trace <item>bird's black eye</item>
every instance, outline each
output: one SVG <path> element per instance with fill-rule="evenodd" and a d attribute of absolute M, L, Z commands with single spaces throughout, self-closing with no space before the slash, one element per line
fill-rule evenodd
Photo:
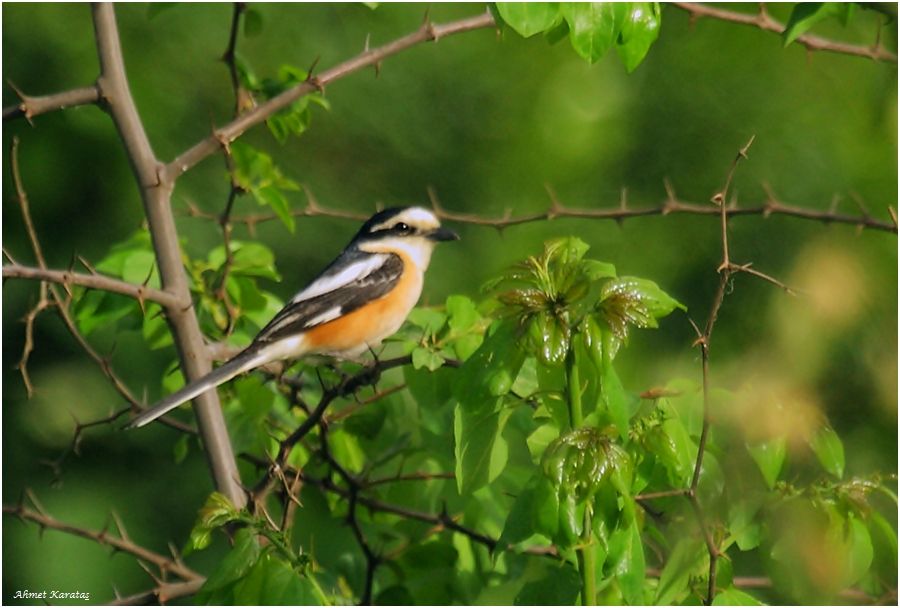
<path fill-rule="evenodd" d="M 409 225 L 403 222 L 397 222 L 393 227 L 394 230 L 401 233 L 408 233 L 412 231 Z"/>

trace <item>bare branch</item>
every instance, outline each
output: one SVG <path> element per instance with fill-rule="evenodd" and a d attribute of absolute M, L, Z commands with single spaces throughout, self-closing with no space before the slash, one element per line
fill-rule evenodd
<path fill-rule="evenodd" d="M 764 9 L 754 15 L 736 12 L 696 3 L 673 2 L 672 6 L 688 12 L 692 19 L 709 18 L 747 26 L 755 27 L 761 30 L 775 33 L 780 35 L 785 31 L 785 25 L 773 18 Z M 795 41 L 803 46 L 809 51 L 822 51 L 869 58 L 878 61 L 897 63 L 897 56 L 879 44 L 872 46 L 866 46 L 830 40 L 822 37 L 810 34 L 805 34 L 798 37 Z"/>
<path fill-rule="evenodd" d="M 705 203 L 688 202 L 679 200 L 670 192 L 668 197 L 658 205 L 641 208 L 629 207 L 622 209 L 619 200 L 605 208 L 598 204 L 589 208 L 576 208 L 564 206 L 555 198 L 546 211 L 514 216 L 508 213 L 495 217 L 449 211 L 441 207 L 433 207 L 436 216 L 445 221 L 495 228 L 499 230 L 523 224 L 566 218 L 601 220 L 620 222 L 633 218 L 679 214 L 688 215 L 720 215 L 720 209 Z M 826 223 L 845 224 L 898 234 L 897 222 L 877 220 L 871 217 L 838 213 L 833 209 L 825 211 L 781 203 L 771 197 L 763 203 L 755 203 L 740 207 L 726 206 L 725 212 L 729 220 L 736 217 L 781 215 Z M 369 218 L 369 214 L 351 212 L 324 206 L 311 198 L 306 207 L 291 210 L 294 217 L 324 217 L 362 221 Z M 231 216 L 231 221 L 251 228 L 259 224 L 279 219 L 274 213 L 258 213 Z M 189 216 L 218 222 L 219 216 L 202 210 L 195 205 L 189 205 L 184 213 Z M 889 214 L 894 212 L 889 206 Z"/>
<path fill-rule="evenodd" d="M 2 277 L 7 278 L 14 278 L 35 279 L 52 282 L 66 286 L 71 285 L 77 285 L 123 295 L 142 301 L 152 301 L 167 306 L 175 306 L 178 300 L 170 293 L 150 287 L 135 284 L 99 274 L 84 274 L 70 271 L 54 270 L 11 264 L 2 267 Z"/>
<path fill-rule="evenodd" d="M 168 306 L 166 312 L 180 356 L 182 369 L 188 381 L 196 379 L 211 371 L 211 364 L 191 301 L 189 288 L 182 264 L 180 246 L 170 203 L 173 181 L 160 179 L 164 168 L 155 157 L 130 91 L 125 69 L 113 5 L 106 3 L 91 5 L 101 72 L 98 85 L 122 140 L 138 184 L 153 241 L 156 258 L 164 290 L 172 294 L 180 305 Z M 210 390 L 192 400 L 207 457 L 216 487 L 238 507 L 243 506 L 245 501 L 231 444 L 216 391 Z"/>
<path fill-rule="evenodd" d="M 50 529 L 77 536 L 87 539 L 104 546 L 108 546 L 131 555 L 144 562 L 152 564 L 158 568 L 162 574 L 170 573 L 179 577 L 186 581 L 195 581 L 204 579 L 200 574 L 170 558 L 135 544 L 129 540 L 114 536 L 103 530 L 97 531 L 84 528 L 62 522 L 46 514 L 20 504 L 15 506 L 3 505 L 3 514 L 12 515 L 23 520 L 35 523 L 42 529 Z"/>
<path fill-rule="evenodd" d="M 200 589 L 205 582 L 206 578 L 198 578 L 200 579 L 185 582 L 175 583 L 162 583 L 147 591 L 125 597 L 119 598 L 109 603 L 109 605 L 120 606 L 144 606 L 152 604 L 159 604 L 163 605 L 173 600 L 177 600 L 181 598 L 193 595 Z"/>
<path fill-rule="evenodd" d="M 368 50 L 288 90 L 257 106 L 221 128 L 180 155 L 164 168 L 165 181 L 171 181 L 219 149 L 223 143 L 230 143 L 250 128 L 263 122 L 277 112 L 303 96 L 322 89 L 327 85 L 361 69 L 377 64 L 386 58 L 401 52 L 415 45 L 453 35 L 494 26 L 494 18 L 488 11 L 480 15 L 441 25 L 426 23 L 414 32 L 375 49 Z"/>
<path fill-rule="evenodd" d="M 87 87 L 80 88 L 44 96 L 28 96 L 15 89 L 21 100 L 20 104 L 4 108 L 2 115 L 3 121 L 12 120 L 23 117 L 30 121 L 33 117 L 53 111 L 81 105 L 95 104 L 100 101 L 99 89 L 95 84 Z"/>

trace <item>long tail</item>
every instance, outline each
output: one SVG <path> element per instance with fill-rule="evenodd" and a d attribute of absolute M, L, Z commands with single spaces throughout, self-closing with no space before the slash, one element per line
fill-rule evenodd
<path fill-rule="evenodd" d="M 264 351 L 247 349 L 208 374 L 189 384 L 167 397 L 151 408 L 130 421 L 124 428 L 128 429 L 142 427 L 186 402 L 210 389 L 214 388 L 242 373 L 268 362 L 269 357 Z"/>

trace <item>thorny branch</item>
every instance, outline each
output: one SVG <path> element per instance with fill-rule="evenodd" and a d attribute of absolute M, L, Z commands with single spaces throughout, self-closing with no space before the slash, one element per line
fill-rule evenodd
<path fill-rule="evenodd" d="M 761 30 L 775 33 L 780 35 L 785 31 L 785 25 L 770 16 L 763 3 L 759 3 L 759 10 L 755 15 L 731 11 L 698 3 L 689 3 L 673 2 L 672 6 L 688 12 L 693 20 L 701 18 L 710 18 L 737 24 L 755 27 Z M 835 41 L 811 34 L 805 34 L 796 38 L 796 42 L 802 45 L 809 51 L 821 51 L 863 57 L 879 61 L 885 61 L 897 63 L 897 56 L 882 46 L 878 37 L 874 46 L 865 46 Z"/>
<path fill-rule="evenodd" d="M 165 180 L 171 181 L 213 153 L 223 145 L 233 141 L 248 129 L 262 122 L 279 110 L 306 95 L 322 89 L 329 84 L 359 70 L 375 65 L 387 58 L 419 44 L 474 30 L 488 28 L 496 25 L 489 11 L 475 17 L 466 18 L 446 24 L 433 24 L 428 20 L 414 32 L 377 48 L 370 49 L 316 76 L 311 74 L 307 81 L 289 89 L 250 110 L 185 151 L 164 168 Z"/>
<path fill-rule="evenodd" d="M 80 105 L 95 104 L 99 103 L 101 98 L 98 87 L 94 85 L 44 96 L 29 96 L 13 87 L 21 101 L 17 105 L 4 108 L 2 114 L 3 122 L 23 117 L 30 122 L 33 117 L 46 113 Z"/>
<path fill-rule="evenodd" d="M 202 576 L 185 565 L 176 555 L 170 558 L 140 546 L 129 539 L 123 528 L 117 523 L 119 527 L 117 534 L 112 534 L 105 528 L 101 530 L 91 530 L 62 522 L 46 514 L 32 496 L 35 508 L 30 508 L 21 503 L 13 506 L 3 505 L 3 513 L 17 517 L 22 520 L 35 523 L 42 529 L 50 529 L 81 537 L 112 548 L 134 556 L 140 561 L 154 565 L 164 577 L 168 572 L 186 581 L 192 581 L 203 580 Z"/>
<path fill-rule="evenodd" d="M 92 14 L 100 71 L 97 85 L 122 142 L 136 181 L 152 238 L 156 263 L 164 289 L 175 297 L 179 305 L 166 307 L 166 316 L 179 356 L 185 380 L 194 380 L 209 372 L 211 367 L 197 316 L 192 306 L 190 290 L 183 266 L 178 234 L 171 208 L 171 193 L 175 185 L 174 178 L 168 180 L 162 164 L 156 157 L 130 90 L 113 4 L 92 4 Z M 209 390 L 193 400 L 193 406 L 209 467 L 217 489 L 238 506 L 243 506 L 244 495 L 240 486 L 240 479 L 217 393 Z"/>
<path fill-rule="evenodd" d="M 745 272 L 778 286 L 789 293 L 794 292 L 778 280 L 760 272 L 751 269 L 751 264 L 736 264 L 731 261 L 728 243 L 728 195 L 735 172 L 740 161 L 747 158 L 747 152 L 753 142 L 752 138 L 743 146 L 733 160 L 722 188 L 712 198 L 720 218 L 720 238 L 722 245 L 722 259 L 717 269 L 719 281 L 703 331 L 693 321 L 689 319 L 697 334 L 695 344 L 701 351 L 702 392 L 703 398 L 703 422 L 691 482 L 689 488 L 643 494 L 636 497 L 641 503 L 655 499 L 676 496 L 686 497 L 695 515 L 709 553 L 708 589 L 705 604 L 712 605 L 716 592 L 716 576 L 718 560 L 721 554 L 698 494 L 698 490 L 711 422 L 710 373 L 710 346 L 712 333 L 729 284 L 735 274 Z"/>
<path fill-rule="evenodd" d="M 704 423 L 691 488 L 645 494 L 636 498 L 644 501 L 681 494 L 690 500 L 707 541 L 710 557 L 708 604 L 714 599 L 717 549 L 696 494 L 709 424 L 709 341 L 730 278 L 743 271 L 790 291 L 785 285 L 745 264 L 732 264 L 728 253 L 727 221 L 734 216 L 779 214 L 826 222 L 843 223 L 897 233 L 896 215 L 890 208 L 892 223 L 872 219 L 864 208 L 859 217 L 787 206 L 772 197 L 760 206 L 737 208 L 724 204 L 737 159 L 722 190 L 718 208 L 678 201 L 670 191 L 669 199 L 657 207 L 642 209 L 578 209 L 563 207 L 551 192 L 552 206 L 545 212 L 514 217 L 509 212 L 499 219 L 447 212 L 433 198 L 433 205 L 442 219 L 501 228 L 524 223 L 565 217 L 622 220 L 634 217 L 675 213 L 720 215 L 724 258 L 719 269 L 720 281 L 704 331 L 697 330 L 703 365 Z M 408 363 L 408 357 L 376 363 L 375 367 L 344 379 L 334 388 L 324 391 L 319 403 L 298 428 L 282 441 L 277 457 L 251 496 L 258 501 L 264 498 L 275 478 L 284 476 L 288 454 L 317 424 L 320 429 L 323 457 L 349 488 L 338 487 L 330 478 L 308 479 L 298 470 L 286 491 L 295 499 L 299 481 L 312 484 L 349 500 L 348 520 L 369 564 L 364 600 L 371 600 L 372 578 L 380 557 L 370 548 L 357 519 L 358 506 L 432 524 L 435 528 L 455 531 L 494 550 L 499 541 L 461 525 L 444 510 L 438 516 L 381 502 L 362 493 L 378 483 L 450 478 L 452 474 L 413 474 L 369 481 L 353 476 L 328 454 L 324 411 L 334 399 L 352 394 L 364 384 L 373 383 L 380 371 Z M 494 25 L 490 13 L 444 25 L 425 24 L 412 34 L 360 55 L 288 91 L 229 123 L 164 167 L 155 167 L 157 181 L 144 181 L 148 167 L 156 163 L 148 144 L 135 139 L 134 123 L 121 126 L 127 146 L 142 188 L 171 187 L 176 177 L 246 131 L 292 101 L 361 68 L 379 64 L 381 60 L 421 42 Z M 42 301 L 32 312 L 33 317 L 49 305 L 56 305 L 70 330 L 134 407 L 139 406 L 109 368 L 108 361 L 96 355 L 74 328 L 67 312 L 68 301 L 45 281 L 104 289 L 172 307 L 180 300 L 168 290 L 129 291 L 142 288 L 99 276 L 46 269 L 20 185 L 14 152 L 14 174 L 26 223 L 40 268 L 29 268 L 14 264 L 4 268 L 3 275 L 41 279 Z M 37 510 L 22 506 L 4 507 L 4 512 L 48 528 L 81 536 L 126 552 L 185 579 L 186 583 L 160 583 L 153 590 L 116 601 L 123 604 L 178 598 L 195 592 L 204 579 L 179 562 L 135 546 L 120 529 L 119 537 L 66 525 Z M 102 78 L 98 85 L 42 97 L 21 96 L 22 104 L 4 110 L 4 120 L 24 116 L 28 118 L 66 106 L 110 101 L 110 92 L 121 94 L 120 85 Z M 784 27 L 767 15 L 763 6 L 756 18 L 700 5 L 676 4 L 694 17 L 712 17 L 780 33 Z M 105 8 L 95 16 L 99 44 L 106 47 L 104 76 L 117 78 L 121 56 L 114 21 L 110 24 L 110 14 Z M 797 39 L 809 49 L 839 52 L 896 62 L 896 56 L 879 46 L 856 47 L 807 35 Z M 236 98 L 236 114 L 243 108 L 234 60 L 236 34 L 243 5 L 235 7 L 229 46 L 223 59 L 228 63 Z M 232 191 L 224 213 L 216 218 L 222 226 L 227 249 L 231 222 L 241 222 L 251 226 L 271 218 L 263 215 L 238 217 L 231 215 L 236 190 Z M 309 206 L 294 213 L 307 216 L 356 217 L 348 213 L 319 207 L 310 196 Z M 78 425 L 72 449 L 76 449 L 82 429 L 112 421 L 122 415 L 127 408 L 100 420 Z M 131 121 L 131 108 L 126 108 L 116 121 Z M 529 552 L 554 555 L 555 549 L 534 548 Z M 203 212 L 191 207 L 191 215 L 203 216 Z"/>
<path fill-rule="evenodd" d="M 170 293 L 144 285 L 135 284 L 99 274 L 86 274 L 65 270 L 54 270 L 24 266 L 17 264 L 8 264 L 2 267 L 2 278 L 12 278 L 35 279 L 52 282 L 62 285 L 68 290 L 71 284 L 128 296 L 136 299 L 140 302 L 151 301 L 167 306 L 175 305 L 176 299 Z"/>
<path fill-rule="evenodd" d="M 679 200 L 676 196 L 671 185 L 666 183 L 667 197 L 664 201 L 654 206 L 635 208 L 617 202 L 615 206 L 583 208 L 564 206 L 551 190 L 551 204 L 545 211 L 515 215 L 509 209 L 500 217 L 487 217 L 482 215 L 453 212 L 442 207 L 434 195 L 430 192 L 433 211 L 441 220 L 494 228 L 500 230 L 519 225 L 565 218 L 622 221 L 633 218 L 682 214 L 720 216 L 721 210 L 713 206 Z M 891 221 L 878 220 L 867 214 L 857 215 L 839 213 L 833 208 L 825 211 L 786 204 L 778 200 L 767 185 L 767 201 L 740 207 L 728 205 L 725 212 L 729 219 L 741 216 L 761 216 L 766 219 L 774 214 L 822 222 L 826 224 L 845 224 L 897 234 L 898 228 L 890 207 Z M 307 188 L 307 206 L 290 211 L 295 217 L 324 217 L 362 221 L 368 218 L 367 214 L 350 212 L 320 205 Z M 252 234 L 258 224 L 278 219 L 274 213 L 253 213 L 231 216 L 232 223 L 246 225 Z M 203 210 L 189 202 L 183 213 L 191 217 L 218 221 L 219 216 Z"/>
<path fill-rule="evenodd" d="M 54 460 L 45 461 L 51 468 L 56 478 L 60 476 L 62 464 L 71 452 L 77 454 L 85 430 L 113 422 L 130 411 L 143 411 L 143 407 L 113 370 L 109 359 L 98 354 L 79 331 L 69 311 L 71 297 L 64 297 L 54 285 L 48 286 L 47 281 L 56 281 L 68 288 L 68 284 L 79 284 L 133 296 L 139 299 L 155 300 L 159 298 L 166 302 L 171 296 L 167 292 L 130 284 L 97 274 L 83 275 L 70 272 L 48 270 L 38 235 L 31 217 L 29 201 L 19 169 L 18 154 L 19 139 L 14 137 L 10 155 L 13 180 L 20 209 L 32 249 L 39 266 L 35 268 L 21 266 L 10 258 L 14 263 L 3 268 L 3 276 L 17 276 L 41 279 L 40 299 L 26 316 L 26 337 L 19 368 L 30 397 L 32 390 L 26 364 L 33 347 L 33 323 L 40 312 L 52 306 L 56 309 L 67 329 L 82 349 L 98 366 L 120 395 L 128 401 L 129 405 L 99 419 L 83 423 L 76 420 L 72 439 L 67 449 Z M 192 428 L 166 415 L 162 423 L 182 432 L 197 433 Z"/>

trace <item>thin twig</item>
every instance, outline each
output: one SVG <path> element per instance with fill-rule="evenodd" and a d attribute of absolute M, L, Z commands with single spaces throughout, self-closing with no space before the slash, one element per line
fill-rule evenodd
<path fill-rule="evenodd" d="M 180 305 L 166 307 L 166 313 L 178 351 L 184 377 L 188 381 L 195 380 L 212 370 L 196 314 L 192 307 L 190 291 L 182 260 L 182 252 L 171 206 L 171 195 L 175 179 L 166 179 L 164 168 L 156 158 L 132 96 L 126 72 L 113 4 L 102 3 L 91 6 L 101 74 L 97 82 L 123 144 L 137 182 L 150 231 L 153 235 L 154 253 L 164 289 L 175 296 Z M 209 466 L 217 489 L 239 507 L 243 507 L 246 497 L 240 485 L 240 478 L 217 392 L 208 390 L 192 401 Z"/>
<path fill-rule="evenodd" d="M 440 208 L 432 208 L 435 214 L 440 220 L 494 228 L 500 230 L 519 225 L 566 218 L 614 221 L 618 223 L 634 218 L 680 214 L 687 215 L 713 215 L 719 217 L 721 212 L 718 208 L 705 204 L 683 201 L 670 196 L 658 205 L 640 208 L 630 206 L 624 209 L 618 206 L 604 207 L 599 203 L 589 208 L 579 208 L 564 206 L 556 199 L 551 200 L 551 204 L 545 211 L 512 216 L 511 210 L 498 217 L 488 217 L 477 214 L 459 213 Z M 844 224 L 898 234 L 897 224 L 894 220 L 884 221 L 870 217 L 838 213 L 833 210 L 824 211 L 786 204 L 771 198 L 762 203 L 754 203 L 739 207 L 727 207 L 725 212 L 729 220 L 734 217 L 779 215 L 822 222 L 828 224 Z M 351 212 L 311 203 L 303 207 L 290 210 L 294 217 L 324 217 L 364 222 L 371 214 Z M 252 230 L 256 225 L 279 219 L 274 213 L 252 213 L 231 216 L 232 223 L 245 225 Z M 190 205 L 182 212 L 189 216 L 218 222 L 220 216 L 201 210 L 195 205 Z"/>
<path fill-rule="evenodd" d="M 46 113 L 80 105 L 95 104 L 100 101 L 99 89 L 95 84 L 87 87 L 79 88 L 44 96 L 28 96 L 15 89 L 21 101 L 17 105 L 4 108 L 2 114 L 3 122 L 23 117 L 30 121 L 34 117 Z"/>
<path fill-rule="evenodd" d="M 670 5 L 690 13 L 692 19 L 709 18 L 757 28 L 761 30 L 781 35 L 785 29 L 785 25 L 770 16 L 767 11 L 761 10 L 756 14 L 741 13 L 697 3 L 689 3 L 675 2 Z M 897 56 L 877 43 L 873 46 L 859 45 L 832 40 L 810 34 L 805 34 L 795 38 L 796 42 L 802 45 L 809 51 L 822 51 L 868 58 L 878 61 L 897 63 Z"/>
<path fill-rule="evenodd" d="M 191 596 L 197 593 L 207 579 L 201 577 L 197 580 L 175 583 L 161 583 L 152 589 L 125 597 L 121 597 L 109 602 L 109 605 L 118 606 L 144 606 L 154 604 L 164 605 L 172 601 Z"/>
<path fill-rule="evenodd" d="M 322 90 L 327 85 L 357 71 L 374 65 L 391 56 L 422 43 L 474 30 L 489 28 L 495 25 L 493 17 L 488 11 L 480 15 L 441 25 L 432 24 L 428 21 L 415 31 L 394 41 L 377 48 L 368 50 L 287 90 L 250 110 L 185 151 L 164 168 L 165 181 L 170 182 L 213 153 L 224 143 L 230 143 L 250 128 L 263 122 L 280 110 L 305 95 Z"/>
<path fill-rule="evenodd" d="M 171 294 L 165 291 L 143 285 L 134 284 L 118 279 L 98 274 L 86 274 L 63 270 L 55 270 L 11 264 L 2 267 L 2 277 L 7 278 L 13 278 L 34 279 L 56 283 L 65 286 L 76 285 L 123 295 L 133 298 L 141 302 L 146 301 L 156 302 L 164 306 L 174 306 L 178 300 Z"/>
<path fill-rule="evenodd" d="M 142 561 L 154 565 L 159 569 L 161 574 L 171 573 L 187 581 L 202 580 L 202 576 L 184 565 L 172 559 L 135 544 L 129 540 L 112 535 L 105 530 L 96 531 L 62 522 L 40 511 L 19 504 L 14 506 L 4 505 L 3 510 L 4 514 L 11 515 L 23 520 L 33 522 L 43 529 L 50 529 L 81 537 L 132 555 Z"/>

